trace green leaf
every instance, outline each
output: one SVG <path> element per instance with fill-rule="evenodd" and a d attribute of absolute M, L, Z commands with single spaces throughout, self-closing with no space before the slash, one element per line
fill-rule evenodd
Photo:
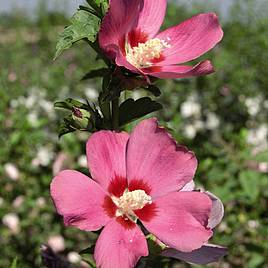
<path fill-rule="evenodd" d="M 83 10 L 92 14 L 95 16 L 99 17 L 100 19 L 101 17 L 101 15 L 97 12 L 89 7 L 81 5 L 79 5 L 79 10 Z"/>
<path fill-rule="evenodd" d="M 160 90 L 157 86 L 153 85 L 149 85 L 148 87 L 144 87 L 144 89 L 148 91 L 154 95 L 156 97 L 160 96 L 161 95 L 161 91 Z"/>
<path fill-rule="evenodd" d="M 98 69 L 89 71 L 87 74 L 85 74 L 81 80 L 85 80 L 94 78 L 99 77 L 103 77 L 103 76 L 108 74 L 109 73 L 109 69 L 107 68 L 102 68 Z"/>
<path fill-rule="evenodd" d="M 84 249 L 79 252 L 80 255 L 89 254 L 94 254 L 94 252 L 95 246 L 93 245 L 91 246 L 90 246 Z"/>
<path fill-rule="evenodd" d="M 12 263 L 10 267 L 11 268 L 17 268 L 17 258 L 15 258 Z"/>
<path fill-rule="evenodd" d="M 252 201 L 256 201 L 260 192 L 260 176 L 257 172 L 249 170 L 244 170 L 246 171 L 241 171 L 239 175 L 239 179 L 243 192 L 243 194 L 247 197 Z"/>
<path fill-rule="evenodd" d="M 93 43 L 96 39 L 97 34 L 99 30 L 100 24 L 100 20 L 99 18 L 84 10 L 78 10 L 74 15 L 71 20 L 71 25 L 65 28 L 64 30 L 59 36 L 58 42 L 56 46 L 56 50 L 55 59 L 65 50 L 70 48 L 74 43 L 80 40 L 85 39 Z"/>
<path fill-rule="evenodd" d="M 266 151 L 263 151 L 252 157 L 250 157 L 257 161 L 260 162 L 268 162 L 268 150 L 264 150 Z"/>
<path fill-rule="evenodd" d="M 62 123 L 61 121 L 58 132 L 59 139 L 60 138 L 64 135 L 75 131 L 76 131 L 76 129 L 70 126 L 70 125 L 65 119 Z"/>
<path fill-rule="evenodd" d="M 122 126 L 132 121 L 140 118 L 148 114 L 159 110 L 162 109 L 162 105 L 152 100 L 148 97 L 144 97 L 135 101 L 132 99 L 128 99 L 120 105 L 119 110 L 119 118 L 120 126 Z"/>
<path fill-rule="evenodd" d="M 54 107 L 57 108 L 65 109 L 72 112 L 66 116 L 61 123 L 59 129 L 59 137 L 68 133 L 73 132 L 76 130 L 86 131 L 93 132 L 97 129 L 101 129 L 103 125 L 103 121 L 101 116 L 95 106 L 91 108 L 91 106 L 87 100 L 87 105 L 81 102 L 73 99 L 69 98 L 64 101 L 55 102 Z"/>
<path fill-rule="evenodd" d="M 108 1 L 106 0 L 86 0 L 89 5 L 95 10 L 97 11 L 97 10 L 101 11 L 102 15 L 104 16 L 108 9 L 109 5 Z"/>
<path fill-rule="evenodd" d="M 79 252 L 79 253 L 81 256 L 83 260 L 84 261 L 92 268 L 96 268 L 96 264 L 95 264 L 93 256 L 95 247 L 94 245 L 92 246 L 91 246 Z"/>
<path fill-rule="evenodd" d="M 60 108 L 70 110 L 72 111 L 74 107 L 87 110 L 88 108 L 89 107 L 85 104 L 81 102 L 71 98 L 69 98 L 63 101 L 57 102 L 54 103 L 54 107 L 56 108 Z"/>
<path fill-rule="evenodd" d="M 248 264 L 247 266 L 248 268 L 263 267 L 260 265 L 264 264 L 265 260 L 265 257 L 260 254 L 253 252 L 255 253 L 252 253 Z"/>

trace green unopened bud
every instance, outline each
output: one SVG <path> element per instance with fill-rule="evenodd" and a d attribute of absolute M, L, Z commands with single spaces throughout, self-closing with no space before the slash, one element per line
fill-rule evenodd
<path fill-rule="evenodd" d="M 73 107 L 72 115 L 73 121 L 74 119 L 75 127 L 76 127 L 81 130 L 93 130 L 94 126 L 92 120 L 91 121 L 91 116 L 90 112 L 84 109 L 76 108 L 78 107 Z"/>

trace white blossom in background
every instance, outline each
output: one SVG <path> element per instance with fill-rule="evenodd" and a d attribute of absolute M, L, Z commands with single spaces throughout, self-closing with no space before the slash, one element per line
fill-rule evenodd
<path fill-rule="evenodd" d="M 76 252 L 69 252 L 67 256 L 68 261 L 71 263 L 77 263 L 81 262 L 81 256 Z"/>
<path fill-rule="evenodd" d="M 205 125 L 204 121 L 197 119 L 199 120 L 194 120 L 193 122 L 193 126 L 194 126 L 197 132 L 203 129 L 204 129 Z"/>
<path fill-rule="evenodd" d="M 32 93 L 27 97 L 20 100 L 23 100 L 19 102 L 21 102 L 21 105 L 23 101 L 24 103 L 24 104 L 27 109 L 31 109 L 34 108 L 35 105 L 38 100 L 38 96 L 36 94 Z"/>
<path fill-rule="evenodd" d="M 38 208 L 42 208 L 45 207 L 46 203 L 46 201 L 44 197 L 40 197 L 36 199 L 36 205 Z"/>
<path fill-rule="evenodd" d="M 223 262 L 222 261 L 221 266 L 223 268 L 231 268 L 231 265 L 229 263 Z"/>
<path fill-rule="evenodd" d="M 81 167 L 87 168 L 88 167 L 87 163 L 87 159 L 86 155 L 83 155 L 79 157 L 78 160 L 78 165 Z"/>
<path fill-rule="evenodd" d="M 16 99 L 12 99 L 10 102 L 10 107 L 14 109 L 18 107 L 19 103 L 20 102 Z"/>
<path fill-rule="evenodd" d="M 224 232 L 227 231 L 228 227 L 226 222 L 221 222 L 219 226 L 218 225 L 218 229 L 220 232 Z"/>
<path fill-rule="evenodd" d="M 196 136 L 197 132 L 197 130 L 195 126 L 191 124 L 188 124 L 184 126 L 183 131 L 184 134 L 187 138 L 192 139 Z"/>
<path fill-rule="evenodd" d="M 41 88 L 37 87 L 32 87 L 28 89 L 27 93 L 28 93 L 26 97 L 22 96 L 18 99 L 20 105 L 24 105 L 27 109 L 31 109 L 37 107 L 35 106 L 39 106 L 40 101 L 46 98 L 46 89 Z"/>
<path fill-rule="evenodd" d="M 264 173 L 268 173 L 268 162 L 260 162 L 258 165 L 258 167 L 259 171 Z"/>
<path fill-rule="evenodd" d="M 17 234 L 20 230 L 20 221 L 18 215 L 14 213 L 9 213 L 5 215 L 4 216 L 2 219 L 3 224 L 7 226 L 10 230 L 12 234 Z"/>
<path fill-rule="evenodd" d="M 45 99 L 41 99 L 43 100 L 40 100 L 39 104 L 42 109 L 47 113 L 49 114 L 50 113 L 54 111 L 54 107 L 53 103 Z"/>
<path fill-rule="evenodd" d="M 86 87 L 84 91 L 87 98 L 92 101 L 96 101 L 98 98 L 98 92 L 95 88 L 91 87 Z"/>
<path fill-rule="evenodd" d="M 8 75 L 8 80 L 11 82 L 15 82 L 17 80 L 17 76 L 15 72 L 13 71 L 11 71 Z"/>
<path fill-rule="evenodd" d="M 27 117 L 27 121 L 29 122 L 32 127 L 38 127 L 39 124 L 38 115 L 36 112 L 37 111 L 30 111 L 32 112 L 28 113 Z"/>
<path fill-rule="evenodd" d="M 247 141 L 248 144 L 256 146 L 264 147 L 268 145 L 268 125 L 266 124 L 261 124 L 258 128 L 254 129 L 250 129 L 248 132 Z"/>
<path fill-rule="evenodd" d="M 249 220 L 248 223 L 248 227 L 252 229 L 257 229 L 259 226 L 260 225 L 258 220 Z"/>
<path fill-rule="evenodd" d="M 65 242 L 63 237 L 59 235 L 54 235 L 49 237 L 47 243 L 48 241 L 48 245 L 54 250 L 52 251 L 58 252 L 63 251 L 65 248 Z"/>
<path fill-rule="evenodd" d="M 207 119 L 205 125 L 207 129 L 212 130 L 217 129 L 219 127 L 220 121 L 218 117 L 215 113 L 211 112 L 208 112 L 207 115 Z"/>
<path fill-rule="evenodd" d="M 38 126 L 38 119 L 41 115 L 39 114 L 44 113 L 51 119 L 55 118 L 54 107 L 52 102 L 46 99 L 46 89 L 35 87 L 31 87 L 28 91 L 27 90 L 28 94 L 25 98 L 25 96 L 21 96 L 17 99 L 15 100 L 11 100 L 10 104 L 13 109 L 17 108 L 20 106 L 26 107 L 29 111 L 29 113 L 27 117 L 28 122 L 34 127 Z"/>
<path fill-rule="evenodd" d="M 181 104 L 181 113 L 182 117 L 186 118 L 196 116 L 196 117 L 200 117 L 201 113 L 201 106 L 199 102 L 197 100 L 197 96 L 194 94 L 189 96 L 186 101 Z"/>
<path fill-rule="evenodd" d="M 262 96 L 255 96 L 257 97 L 247 98 L 245 100 L 245 105 L 247 108 L 249 115 L 254 116 L 256 116 L 260 111 L 260 106 L 263 99 Z"/>
<path fill-rule="evenodd" d="M 32 160 L 32 165 L 37 167 L 38 166 L 48 166 L 53 159 L 54 158 L 54 154 L 52 150 L 49 148 L 45 147 L 41 147 L 37 152 L 37 153 L 36 157 Z"/>
<path fill-rule="evenodd" d="M 183 127 L 183 133 L 187 138 L 191 139 L 195 138 L 195 137 L 199 131 L 200 131 L 205 128 L 205 123 L 201 120 L 198 119 L 193 121 L 189 124 L 185 124 Z"/>
<path fill-rule="evenodd" d="M 19 196 L 17 196 L 14 200 L 12 204 L 14 208 L 19 208 L 23 203 L 25 199 L 25 197 L 21 195 Z"/>
<path fill-rule="evenodd" d="M 52 119 L 56 117 L 56 115 L 54 111 L 54 107 L 53 103 L 45 99 L 41 99 L 43 100 L 40 100 L 39 105 L 42 110 L 48 115 L 48 117 Z"/>
<path fill-rule="evenodd" d="M 20 175 L 20 173 L 18 169 L 15 165 L 16 164 L 10 163 L 6 163 L 4 166 L 4 171 L 7 176 L 12 180 L 17 181 L 19 179 Z"/>

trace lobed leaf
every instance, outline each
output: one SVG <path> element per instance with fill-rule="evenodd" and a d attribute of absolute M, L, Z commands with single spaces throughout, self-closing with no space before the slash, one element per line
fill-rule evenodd
<path fill-rule="evenodd" d="M 120 126 L 122 126 L 132 121 L 140 118 L 151 113 L 159 110 L 162 109 L 162 105 L 152 100 L 148 97 L 144 97 L 135 101 L 134 99 L 128 99 L 120 105 L 119 110 L 119 122 Z"/>
<path fill-rule="evenodd" d="M 56 47 L 56 53 L 54 59 L 55 59 L 65 50 L 70 48 L 74 43 L 83 39 L 85 39 L 93 43 L 96 39 L 97 34 L 99 30 L 100 24 L 100 19 L 92 14 L 84 10 L 78 10 L 74 15 L 71 20 L 71 25 L 65 28 L 63 32 L 59 35 L 59 38 Z"/>
<path fill-rule="evenodd" d="M 155 97 L 159 97 L 161 94 L 161 92 L 159 88 L 155 85 L 151 84 L 152 85 L 149 85 L 146 87 L 143 88 L 148 91 L 154 95 Z"/>
<path fill-rule="evenodd" d="M 108 9 L 109 5 L 108 0 L 86 0 L 89 5 L 95 10 L 99 10 L 102 15 L 104 15 Z"/>
<path fill-rule="evenodd" d="M 99 77 L 103 77 L 103 76 L 108 74 L 109 73 L 109 69 L 107 68 L 99 68 L 101 69 L 92 70 L 85 74 L 81 80 L 85 80 L 94 78 Z"/>

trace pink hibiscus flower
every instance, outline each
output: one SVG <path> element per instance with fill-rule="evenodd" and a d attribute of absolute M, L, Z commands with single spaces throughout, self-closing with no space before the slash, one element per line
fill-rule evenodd
<path fill-rule="evenodd" d="M 196 59 L 214 47 L 223 38 L 223 32 L 219 24 L 217 17 L 214 13 L 210 13 L 200 14 L 191 18 L 176 26 L 167 29 L 158 33 L 164 18 L 167 4 L 167 0 L 110 0 L 110 8 L 103 20 L 99 34 L 99 44 L 108 57 L 114 60 L 118 66 L 122 66 L 134 72 L 147 76 L 149 75 L 160 78 L 178 78 L 203 75 L 214 72 L 211 62 L 207 60 L 200 62 L 194 66 L 177 65 Z"/>
<path fill-rule="evenodd" d="M 121 267 L 125 268 L 134 267 L 141 256 L 148 256 L 148 251 L 146 239 L 137 222 L 138 219 L 146 229 L 174 251 L 164 253 L 168 255 L 176 255 L 189 252 L 201 248 L 213 234 L 212 229 L 218 222 L 218 217 L 213 211 L 213 198 L 204 192 L 193 191 L 193 184 L 192 180 L 197 167 L 197 161 L 194 154 L 182 146 L 178 145 L 164 128 L 159 127 L 156 119 L 147 119 L 139 123 L 130 135 L 124 132 L 117 132 L 105 130 L 94 133 L 87 142 L 87 157 L 92 179 L 75 170 L 63 170 L 53 180 L 51 184 L 51 194 L 57 210 L 63 217 L 65 225 L 73 226 L 86 231 L 95 231 L 104 227 L 96 243 L 94 257 L 98 267 L 107 268 Z"/>

